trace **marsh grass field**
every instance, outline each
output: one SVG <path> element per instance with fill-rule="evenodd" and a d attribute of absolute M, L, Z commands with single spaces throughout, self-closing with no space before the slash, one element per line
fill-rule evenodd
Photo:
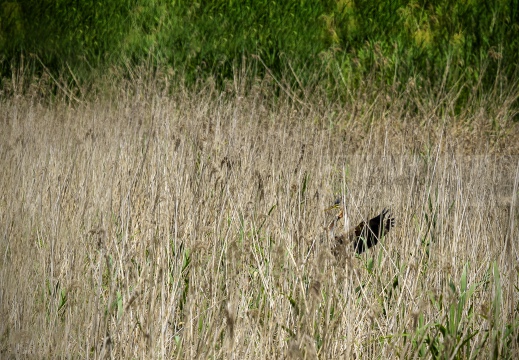
<path fill-rule="evenodd" d="M 439 359 L 516 358 L 519 354 L 519 197 L 519 124 L 514 120 L 518 91 L 500 92 L 475 97 L 459 110 L 448 91 L 429 92 L 409 86 L 406 93 L 364 86 L 343 103 L 329 101 L 318 91 L 294 97 L 290 91 L 273 96 L 262 84 L 242 92 L 239 81 L 230 84 L 227 92 L 216 92 L 209 83 L 194 91 L 165 92 L 152 81 L 114 86 L 112 98 L 42 100 L 38 92 L 0 99 L 0 227 L 0 358 L 24 358 L 149 359 L 159 358 L 272 359 L 294 358 L 347 359 Z M 353 225 L 389 207 L 397 223 L 378 245 L 359 256 L 334 257 L 326 225 L 335 214 L 325 211 L 339 195 L 344 199 Z"/>

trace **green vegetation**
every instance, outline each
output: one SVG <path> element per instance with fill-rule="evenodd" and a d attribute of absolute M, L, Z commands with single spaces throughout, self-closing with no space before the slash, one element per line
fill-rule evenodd
<path fill-rule="evenodd" d="M 398 1 L 376 2 L 364 0 L 318 1 L 143 1 L 57 1 L 3 1 L 0 10 L 0 46 L 1 74 L 9 79 L 13 70 L 30 60 L 30 73 L 37 75 L 47 71 L 56 79 L 64 76 L 82 84 L 94 81 L 101 70 L 145 64 L 164 69 L 189 85 L 211 77 L 221 84 L 233 79 L 245 65 L 253 71 L 249 76 L 263 78 L 266 74 L 300 87 L 323 86 L 332 91 L 346 92 L 344 83 L 358 87 L 367 76 L 375 77 L 382 83 L 404 89 L 409 80 L 437 87 L 450 87 L 461 82 L 469 86 L 482 84 L 487 89 L 515 78 L 519 61 L 519 4 L 518 0 L 500 1 L 483 0 L 463 1 Z M 467 88 L 460 100 L 467 101 L 470 92 Z"/>

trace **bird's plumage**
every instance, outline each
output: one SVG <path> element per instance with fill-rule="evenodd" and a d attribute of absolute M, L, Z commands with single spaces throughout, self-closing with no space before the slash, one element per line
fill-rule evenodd
<path fill-rule="evenodd" d="M 334 234 L 334 238 L 335 242 L 334 247 L 334 253 L 338 254 L 340 248 L 346 250 L 350 249 L 358 254 L 361 254 L 368 249 L 376 245 L 381 238 L 393 227 L 395 223 L 394 219 L 389 213 L 389 209 L 384 209 L 379 215 L 371 219 L 367 222 L 363 221 L 356 226 L 348 229 L 343 232 L 338 234 Z M 335 228 L 338 221 L 345 216 L 342 209 L 334 220 L 330 224 L 328 227 L 328 231 L 333 231 Z"/>

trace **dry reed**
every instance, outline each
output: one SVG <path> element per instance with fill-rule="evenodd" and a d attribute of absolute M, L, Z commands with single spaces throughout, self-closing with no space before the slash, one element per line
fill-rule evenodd
<path fill-rule="evenodd" d="M 165 95 L 149 90 L 124 89 L 115 101 L 86 101 L 73 106 L 60 99 L 50 104 L 31 96 L 5 98 L 1 103 L 0 247 L 0 354 L 2 358 L 286 358 L 396 358 L 433 357 L 436 346 L 445 358 L 517 356 L 518 266 L 518 125 L 512 121 L 510 102 L 506 101 L 453 116 L 448 103 L 427 104 L 428 99 L 379 96 L 369 99 L 359 94 L 350 105 L 340 107 L 317 101 L 303 104 L 281 98 L 270 100 L 260 89 L 244 95 L 218 95 L 209 87 L 197 92 Z M 347 200 L 353 222 L 389 206 L 397 226 L 379 244 L 361 256 L 335 260 L 324 228 L 329 220 L 324 210 L 338 194 Z M 459 305 L 465 296 L 457 323 L 450 317 L 452 305 Z"/>

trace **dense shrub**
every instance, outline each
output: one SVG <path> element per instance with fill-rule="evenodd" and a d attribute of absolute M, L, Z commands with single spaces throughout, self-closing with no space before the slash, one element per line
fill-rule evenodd
<path fill-rule="evenodd" d="M 143 1 L 55 1 L 13 0 L 2 3 L 0 11 L 1 72 L 4 77 L 20 64 L 21 55 L 37 58 L 35 70 L 45 68 L 53 73 L 71 72 L 86 82 L 92 80 L 95 70 L 105 67 L 147 63 L 155 67 L 164 67 L 191 83 L 210 76 L 220 80 L 231 79 L 244 60 L 254 68 L 254 76 L 262 76 L 268 72 L 277 77 L 307 83 L 317 78 L 323 86 L 331 78 L 334 85 L 339 80 L 355 86 L 369 75 L 386 84 L 397 85 L 406 84 L 409 78 L 438 86 L 449 86 L 461 80 L 493 86 L 497 75 L 500 81 L 512 78 L 517 68 L 519 49 L 519 4 L 518 0 L 500 1 L 480 0 L 453 2 L 447 0 L 374 2 L 365 0 L 315 1 Z"/>

